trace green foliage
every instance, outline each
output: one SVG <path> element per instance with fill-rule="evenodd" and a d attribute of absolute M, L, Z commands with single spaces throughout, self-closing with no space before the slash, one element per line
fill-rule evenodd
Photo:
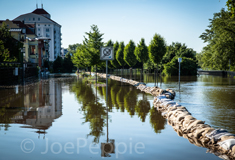
<path fill-rule="evenodd" d="M 157 34 L 156 33 L 150 43 L 149 48 L 149 56 L 150 60 L 154 63 L 158 63 L 157 64 L 161 62 L 163 56 L 165 55 L 166 51 L 166 47 L 165 40 L 159 35 Z"/>
<path fill-rule="evenodd" d="M 178 42 L 174 43 L 174 42 L 169 46 L 167 46 L 167 50 L 165 55 L 164 56 L 162 60 L 162 63 L 165 64 L 169 62 L 175 57 L 177 53 L 180 49 L 181 48 L 185 48 L 187 47 L 183 44 L 182 46 L 182 44 Z"/>
<path fill-rule="evenodd" d="M 71 58 L 72 62 L 74 65 L 75 66 L 78 68 L 84 68 L 89 66 L 89 61 L 87 57 L 86 59 L 86 52 L 85 47 L 86 46 L 82 45 L 78 47 L 77 48 L 77 49 L 75 53 L 73 54 Z"/>
<path fill-rule="evenodd" d="M 5 49 L 4 44 L 2 40 L 0 40 L 0 62 L 6 61 L 10 61 L 9 60 L 10 55 L 8 49 Z"/>
<path fill-rule="evenodd" d="M 73 65 L 70 53 L 68 52 L 65 56 L 64 60 L 63 61 L 63 68 L 64 72 L 68 73 L 72 73 Z"/>
<path fill-rule="evenodd" d="M 143 68 L 146 69 L 154 69 L 154 64 L 149 58 L 145 64 L 144 62 Z"/>
<path fill-rule="evenodd" d="M 165 64 L 171 61 L 175 56 L 180 57 L 184 57 L 191 58 L 195 60 L 196 60 L 196 53 L 193 49 L 189 48 L 184 44 L 182 44 L 178 42 L 174 43 L 174 42 L 169 46 L 167 46 L 167 50 L 165 55 L 164 56 L 162 60 L 162 63 Z"/>
<path fill-rule="evenodd" d="M 124 49 L 125 47 L 124 42 L 120 42 L 116 55 L 116 60 L 118 61 L 119 65 L 124 67 L 126 64 L 126 62 L 124 60 Z"/>
<path fill-rule="evenodd" d="M 181 67 L 181 71 L 182 75 L 196 75 L 197 73 L 197 66 L 196 53 L 193 49 L 189 48 L 184 44 L 182 44 L 178 42 L 174 43 L 174 42 L 169 46 L 168 45 L 167 49 L 166 53 L 163 58 L 162 62 L 164 65 L 164 69 L 163 74 L 168 75 L 178 75 L 178 68 L 179 64 L 178 62 L 178 58 L 181 57 L 183 61 L 182 60 Z M 185 68 L 185 70 L 182 70 L 182 68 Z M 190 72 L 191 71 L 193 72 Z"/>
<path fill-rule="evenodd" d="M 0 28 L 0 61 L 14 62 L 19 60 L 20 48 L 24 47 L 23 46 L 23 44 L 19 41 L 18 41 L 12 37 L 6 24 L 3 22 L 1 27 Z"/>
<path fill-rule="evenodd" d="M 203 48 L 201 60 L 203 69 L 208 68 L 206 69 L 221 70 L 228 70 L 229 66 L 228 63 L 230 58 L 231 60 L 231 66 L 235 66 L 235 17 L 231 17 L 231 14 L 223 9 L 218 13 L 215 13 L 213 19 L 209 19 L 210 22 L 209 29 L 206 29 L 204 33 L 200 36 L 201 39 L 208 43 L 208 45 L 207 46 Z"/>
<path fill-rule="evenodd" d="M 234 17 L 235 9 L 235 0 L 227 0 L 226 5 L 228 10 L 232 15 L 232 17 Z"/>
<path fill-rule="evenodd" d="M 198 62 L 198 66 L 201 67 L 202 67 L 203 64 L 202 57 L 203 56 L 202 53 L 197 53 L 196 55 L 196 59 Z"/>
<path fill-rule="evenodd" d="M 102 43 L 103 37 L 102 39 L 103 33 L 100 33 L 99 29 L 98 29 L 97 25 L 93 25 L 91 26 L 91 30 L 90 32 L 86 32 L 87 37 L 88 38 L 84 37 L 85 40 L 83 42 L 84 47 L 83 50 L 85 53 L 87 61 L 86 65 L 88 66 L 92 66 L 96 65 L 99 66 L 103 66 L 105 65 L 104 61 L 101 61 L 100 58 L 100 47 L 103 46 L 103 41 Z"/>
<path fill-rule="evenodd" d="M 197 73 L 197 65 L 196 60 L 191 59 L 193 58 L 182 57 L 181 67 L 180 71 L 181 69 L 181 75 L 184 76 L 196 75 Z M 177 76 L 179 72 L 179 65 L 178 58 L 176 55 L 170 62 L 164 65 L 163 75 L 164 74 L 168 76 Z"/>
<path fill-rule="evenodd" d="M 124 59 L 127 64 L 131 67 L 133 67 L 137 62 L 136 57 L 134 53 L 135 49 L 135 45 L 133 41 L 131 39 L 128 44 L 125 46 L 124 51 Z"/>
<path fill-rule="evenodd" d="M 77 43 L 75 44 L 69 45 L 68 48 L 68 53 L 70 53 L 72 55 L 76 52 L 77 48 L 81 46 L 81 44 Z"/>
<path fill-rule="evenodd" d="M 113 47 L 114 44 L 113 44 L 112 40 L 109 40 L 106 44 L 105 46 L 108 47 Z"/>
<path fill-rule="evenodd" d="M 135 49 L 134 53 L 136 57 L 136 58 L 139 62 L 146 63 L 149 58 L 148 53 L 148 49 L 146 45 L 145 46 L 145 42 L 143 38 L 141 40 Z"/>
<path fill-rule="evenodd" d="M 53 63 L 53 71 L 57 73 L 58 72 L 63 72 L 63 60 L 59 55 Z"/>
<path fill-rule="evenodd" d="M 119 47 L 119 43 L 117 41 L 113 46 L 114 56 L 114 60 L 112 60 L 110 61 L 112 65 L 116 68 L 119 68 L 120 66 L 116 58 L 117 51 Z"/>

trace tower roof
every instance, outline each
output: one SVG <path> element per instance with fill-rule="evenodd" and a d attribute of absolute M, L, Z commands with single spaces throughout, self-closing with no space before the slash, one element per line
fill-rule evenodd
<path fill-rule="evenodd" d="M 42 8 L 38 8 L 36 9 L 31 13 L 40 14 L 50 14 Z"/>

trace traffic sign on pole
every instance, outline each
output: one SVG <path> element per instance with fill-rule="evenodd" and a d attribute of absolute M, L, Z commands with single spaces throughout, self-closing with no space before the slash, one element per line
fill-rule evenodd
<path fill-rule="evenodd" d="M 101 47 L 100 50 L 100 60 L 114 60 L 114 54 L 113 47 Z"/>

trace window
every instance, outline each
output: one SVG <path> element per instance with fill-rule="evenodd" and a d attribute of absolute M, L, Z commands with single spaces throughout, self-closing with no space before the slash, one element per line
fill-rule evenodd
<path fill-rule="evenodd" d="M 38 21 L 40 21 L 40 18 L 38 18 Z"/>
<path fill-rule="evenodd" d="M 40 28 L 38 28 L 38 31 L 40 31 Z"/>
<path fill-rule="evenodd" d="M 47 25 L 50 26 L 50 25 L 51 24 Z"/>
<path fill-rule="evenodd" d="M 37 25 L 40 26 L 40 24 Z"/>
<path fill-rule="evenodd" d="M 33 18 L 33 21 L 35 21 L 35 18 Z"/>
<path fill-rule="evenodd" d="M 46 32 L 46 37 L 50 37 L 51 36 L 47 33 Z"/>
<path fill-rule="evenodd" d="M 40 36 L 40 33 L 38 33 L 38 36 Z"/>
<path fill-rule="evenodd" d="M 49 28 L 46 28 L 46 32 L 49 32 Z"/>
<path fill-rule="evenodd" d="M 46 24 L 45 25 L 46 27 Z"/>
<path fill-rule="evenodd" d="M 29 21 L 31 21 L 31 18 L 29 18 Z"/>

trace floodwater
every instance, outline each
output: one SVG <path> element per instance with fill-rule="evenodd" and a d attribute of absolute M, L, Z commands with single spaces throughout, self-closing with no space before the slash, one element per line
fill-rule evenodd
<path fill-rule="evenodd" d="M 68 78 L 53 78 L 41 80 L 37 83 L 25 86 L 24 88 L 17 86 L 14 88 L 0 88 L 0 160 L 12 160 L 19 159 L 30 160 L 53 159 L 57 160 L 74 159 L 108 159 L 152 159 L 167 160 L 172 159 L 176 160 L 189 159 L 191 160 L 204 159 L 216 160 L 221 159 L 212 153 L 207 153 L 208 149 L 200 147 L 190 143 L 187 139 L 179 136 L 155 108 L 153 108 L 153 96 L 144 93 L 134 87 L 127 84 L 108 79 L 108 94 L 106 94 L 106 87 L 97 87 L 80 77 L 70 77 Z M 141 81 L 143 81 L 149 86 L 153 86 L 157 85 L 163 89 L 170 88 L 176 91 L 176 96 L 175 101 L 184 106 L 191 112 L 194 117 L 203 121 L 215 128 L 223 128 L 235 134 L 235 79 L 210 76 L 186 77 L 181 77 L 181 85 L 179 91 L 178 77 L 164 77 L 155 84 L 154 75 L 150 75 L 145 74 Z M 140 80 L 140 76 L 133 75 L 131 78 Z M 100 82 L 105 82 L 105 79 L 98 78 Z M 129 74 L 122 77 L 130 78 Z M 107 153 L 106 150 L 113 151 Z"/>

